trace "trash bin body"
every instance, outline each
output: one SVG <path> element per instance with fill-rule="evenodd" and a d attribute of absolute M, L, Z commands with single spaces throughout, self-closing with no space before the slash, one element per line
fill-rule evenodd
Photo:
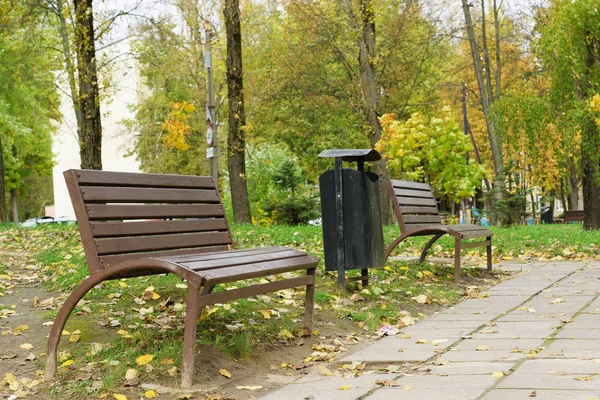
<path fill-rule="evenodd" d="M 344 249 L 344 270 L 372 268 L 383 266 L 385 259 L 378 185 L 378 176 L 373 173 L 347 169 L 342 169 L 343 185 L 343 227 Z M 335 171 L 329 170 L 321 175 L 319 181 L 320 185 L 323 238 L 326 271 L 337 271 L 338 266 L 337 247 L 338 233 L 337 233 L 335 191 Z"/>
<path fill-rule="evenodd" d="M 367 283 L 367 268 L 383 267 L 385 259 L 380 203 L 379 178 L 376 174 L 363 171 L 364 161 L 374 161 L 380 159 L 380 155 L 374 150 L 330 150 L 320 153 L 320 157 L 336 157 L 336 169 L 324 172 L 319 179 L 320 187 L 323 239 L 326 271 L 338 271 L 338 283 L 342 286 L 345 279 L 345 271 L 359 269 L 363 271 L 362 278 L 363 284 Z M 358 170 L 342 168 L 342 160 L 358 162 Z"/>

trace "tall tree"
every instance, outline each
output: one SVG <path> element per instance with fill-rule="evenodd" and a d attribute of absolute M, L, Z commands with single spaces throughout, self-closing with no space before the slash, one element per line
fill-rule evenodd
<path fill-rule="evenodd" d="M 58 117 L 58 100 L 54 82 L 56 67 L 53 56 L 49 53 L 54 37 L 44 22 L 34 4 L 5 1 L 0 0 L 0 48 L 0 127 L 0 213 L 5 220 L 7 212 L 6 196 L 9 192 L 13 222 L 18 222 L 20 211 L 17 206 L 19 199 L 39 189 L 29 186 L 28 178 L 34 175 L 43 176 L 45 182 L 50 182 L 52 162 L 51 144 L 51 135 L 55 130 L 55 121 Z"/>
<path fill-rule="evenodd" d="M 246 137 L 245 139 L 246 120 L 244 104 L 242 49 L 242 41 L 239 0 L 225 0 L 224 13 L 227 43 L 227 57 L 226 68 L 228 95 L 228 168 L 234 220 L 238 222 L 251 223 L 251 218 L 247 186 L 245 160 Z"/>
<path fill-rule="evenodd" d="M 79 85 L 78 108 L 81 113 L 82 121 L 80 141 L 81 168 L 102 170 L 102 164 L 101 150 L 102 144 L 102 130 L 96 57 L 92 0 L 74 0 L 75 22 L 75 38 L 77 57 L 77 68 Z"/>
<path fill-rule="evenodd" d="M 540 12 L 538 23 L 538 28 L 541 34 L 538 44 L 539 54 L 552 79 L 551 100 L 557 115 L 567 116 L 573 127 L 581 131 L 581 158 L 583 174 L 583 195 L 585 216 L 584 227 L 588 229 L 600 229 L 600 155 L 598 151 L 600 147 L 600 128 L 594 117 L 593 98 L 600 90 L 600 21 L 597 1 L 591 0 L 553 0 L 548 9 Z"/>
<path fill-rule="evenodd" d="M 482 10 L 482 16 L 483 48 L 485 68 L 481 61 L 482 58 L 479 43 L 475 34 L 475 30 L 470 8 L 472 4 L 467 0 L 462 0 L 462 4 L 468 40 L 470 45 L 473 64 L 479 90 L 479 99 L 485 120 L 488 136 L 495 176 L 494 183 L 494 187 L 499 189 L 497 193 L 501 196 L 504 188 L 503 161 L 501 144 L 496 134 L 493 120 L 491 114 L 491 105 L 494 99 L 492 91 L 491 72 L 491 66 L 485 30 L 485 9 Z M 482 9 L 486 1 L 482 0 Z M 495 97 L 499 97 L 500 93 L 496 93 Z M 499 81 L 496 87 L 500 87 Z"/>

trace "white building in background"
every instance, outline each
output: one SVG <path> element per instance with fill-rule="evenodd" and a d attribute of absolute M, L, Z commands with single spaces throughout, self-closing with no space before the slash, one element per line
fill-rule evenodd
<path fill-rule="evenodd" d="M 133 156 L 125 157 L 127 146 L 131 143 L 131 138 L 127 136 L 120 122 L 125 119 L 134 118 L 127 105 L 138 103 L 138 93 L 139 75 L 134 61 L 129 55 L 129 46 L 127 42 L 122 42 L 111 49 L 111 53 L 128 55 L 117 60 L 112 67 L 112 86 L 110 98 L 106 101 L 102 101 L 101 106 L 103 135 L 102 146 L 102 165 L 104 170 L 109 170 L 125 172 L 139 172 L 139 164 Z M 54 201 L 54 206 L 47 208 L 46 215 L 56 217 L 75 217 L 63 175 L 64 170 L 80 168 L 79 148 L 76 130 L 76 121 L 71 99 L 63 94 L 61 104 L 61 112 L 63 116 L 63 120 L 53 140 L 52 150 L 55 157 L 55 165 L 53 169 Z"/>

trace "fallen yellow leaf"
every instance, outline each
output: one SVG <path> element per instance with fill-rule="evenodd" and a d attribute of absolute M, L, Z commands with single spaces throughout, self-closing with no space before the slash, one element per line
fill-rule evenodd
<path fill-rule="evenodd" d="M 29 343 L 25 343 L 21 345 L 20 344 L 20 348 L 28 350 L 32 349 L 34 346 Z"/>
<path fill-rule="evenodd" d="M 232 374 L 227 370 L 223 368 L 218 371 L 221 375 L 229 379 L 233 378 L 232 377 Z"/>
<path fill-rule="evenodd" d="M 265 310 L 262 311 L 263 316 L 265 319 L 269 319 L 271 318 L 271 314 L 270 311 L 265 309 Z"/>
<path fill-rule="evenodd" d="M 153 390 L 147 390 L 144 395 L 145 398 L 154 398 L 158 397 L 155 391 Z"/>
<path fill-rule="evenodd" d="M 65 368 L 73 364 L 74 364 L 74 360 L 68 360 L 63 363 L 62 363 L 60 367 Z"/>
<path fill-rule="evenodd" d="M 589 381 L 593 379 L 595 375 L 591 374 L 593 375 L 591 375 L 584 377 L 576 377 L 573 379 L 580 381 Z"/>
<path fill-rule="evenodd" d="M 119 286 L 122 288 L 127 288 L 128 286 L 128 284 L 124 282 L 120 281 L 119 282 Z"/>
<path fill-rule="evenodd" d="M 79 341 L 80 337 L 79 335 L 72 335 L 69 337 L 69 341 L 73 343 L 75 343 Z"/>
<path fill-rule="evenodd" d="M 345 385 L 343 386 L 338 388 L 338 390 L 348 390 L 353 386 L 349 385 Z"/>
<path fill-rule="evenodd" d="M 496 378 L 500 378 L 504 376 L 505 374 L 504 375 L 503 371 L 497 371 L 492 374 L 492 377 Z"/>
<path fill-rule="evenodd" d="M 141 356 L 136 359 L 136 363 L 138 366 L 142 366 L 147 364 L 150 362 L 151 362 L 154 357 L 154 355 L 146 354 Z"/>
<path fill-rule="evenodd" d="M 128 400 L 126 395 L 120 394 L 113 394 L 113 397 L 118 400 Z"/>
<path fill-rule="evenodd" d="M 137 370 L 132 368 L 129 368 L 127 371 L 125 376 L 126 380 L 131 380 L 136 378 L 139 374 Z"/>
<path fill-rule="evenodd" d="M 259 385 L 249 386 L 237 386 L 236 384 L 236 388 L 239 390 L 258 390 L 262 388 L 264 387 Z"/>

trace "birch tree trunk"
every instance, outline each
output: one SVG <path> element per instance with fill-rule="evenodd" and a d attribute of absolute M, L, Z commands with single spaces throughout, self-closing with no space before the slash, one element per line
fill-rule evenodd
<path fill-rule="evenodd" d="M 240 18 L 239 0 L 225 0 L 224 14 L 227 42 L 227 57 L 226 68 L 228 95 L 228 166 L 234 221 L 245 223 L 251 223 L 251 216 L 248 196 L 245 166 L 245 128 L 246 122 L 244 105 L 241 27 Z"/>

